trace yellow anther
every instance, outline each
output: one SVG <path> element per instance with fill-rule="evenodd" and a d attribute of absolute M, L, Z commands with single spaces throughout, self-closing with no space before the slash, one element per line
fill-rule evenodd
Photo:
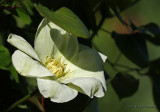
<path fill-rule="evenodd" d="M 45 63 L 45 67 L 49 70 L 54 74 L 56 75 L 56 78 L 59 78 L 65 75 L 70 71 L 68 70 L 67 72 L 66 69 L 66 63 L 65 65 L 62 61 L 61 63 L 61 57 L 57 59 L 53 59 L 53 58 L 47 56 L 46 59 Z"/>

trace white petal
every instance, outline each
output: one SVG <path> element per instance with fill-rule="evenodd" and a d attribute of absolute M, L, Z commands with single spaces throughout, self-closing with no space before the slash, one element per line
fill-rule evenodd
<path fill-rule="evenodd" d="M 40 24 L 37 31 L 35 39 L 35 43 L 34 43 L 35 45 L 34 46 L 36 51 L 40 58 L 40 60 L 41 58 L 44 63 L 46 56 L 51 56 L 54 51 L 53 52 L 54 44 L 54 43 L 50 35 L 50 30 L 48 26 L 47 25 L 48 21 L 47 20 L 43 20 Z"/>
<path fill-rule="evenodd" d="M 68 81 L 67 83 L 69 83 L 68 85 L 73 88 L 79 90 L 78 86 L 79 87 L 83 90 L 81 91 L 82 90 L 78 91 L 81 92 L 87 95 L 92 98 L 93 96 L 100 97 L 104 96 L 104 91 L 102 85 L 100 81 L 94 78 L 85 77 L 81 78 L 76 78 Z"/>
<path fill-rule="evenodd" d="M 77 78 L 88 77 L 92 77 L 98 79 L 102 84 L 105 90 L 106 90 L 106 84 L 104 76 L 103 67 L 102 68 L 103 62 L 103 61 L 97 51 L 95 51 L 95 50 L 83 45 L 80 45 L 79 48 L 80 48 L 77 54 L 70 60 L 71 62 L 67 64 L 66 69 L 70 71 L 71 72 L 67 74 L 63 77 L 59 79 L 58 80 L 63 83 L 66 83 L 64 82 L 70 79 Z"/>
<path fill-rule="evenodd" d="M 53 23 L 48 21 L 47 19 L 43 19 L 41 23 L 38 28 L 35 39 L 35 49 L 38 54 L 43 61 L 44 62 L 46 58 L 46 56 L 50 56 L 57 57 L 59 56 L 59 50 L 66 58 L 70 58 L 74 56 L 74 55 L 78 50 L 78 45 L 77 38 L 72 35 L 59 27 Z"/>
<path fill-rule="evenodd" d="M 10 34 L 8 37 L 7 41 L 14 46 L 20 50 L 24 52 L 33 58 L 39 61 L 40 61 L 40 60 L 35 51 L 29 43 L 23 38 L 19 36 L 14 34 Z"/>
<path fill-rule="evenodd" d="M 56 46 L 63 56 L 69 60 L 78 52 L 78 42 L 76 37 L 67 32 L 64 34 L 58 33 L 60 32 L 55 29 L 56 27 L 58 26 L 52 25 L 53 29 L 51 31 L 52 38 Z M 55 28 L 53 27 L 55 26 Z"/>
<path fill-rule="evenodd" d="M 103 61 L 97 51 L 88 47 L 84 45 L 79 44 L 79 48 L 78 52 L 70 61 L 75 65 L 80 68 L 85 69 L 83 70 L 93 71 L 97 71 L 95 72 L 99 71 L 102 71 L 103 69 Z"/>
<path fill-rule="evenodd" d="M 15 68 L 19 73 L 20 74 L 24 76 L 33 77 L 40 77 L 51 76 L 55 76 L 51 73 L 53 72 L 51 72 L 43 66 L 37 61 L 34 60 L 30 57 L 21 51 L 17 50 L 13 53 L 12 58 L 12 62 Z"/>
<path fill-rule="evenodd" d="M 99 52 L 98 52 L 101 57 L 104 63 L 105 62 L 107 58 L 108 57 L 103 54 Z"/>
<path fill-rule="evenodd" d="M 69 70 L 74 70 L 69 72 L 71 73 L 65 75 L 65 76 L 59 79 L 58 79 L 61 83 L 65 83 L 66 84 L 72 80 L 79 78 L 94 78 L 100 81 L 102 86 L 104 89 L 105 91 L 106 89 L 106 83 L 104 75 L 104 72 L 102 71 L 93 72 L 85 70 L 80 68 L 75 67 L 71 67 L 73 68 Z"/>
<path fill-rule="evenodd" d="M 46 98 L 50 98 L 51 100 L 51 101 L 59 103 L 67 102 L 73 99 L 77 96 L 78 92 L 75 90 L 63 84 L 61 84 L 58 82 L 54 80 L 47 78 L 46 79 L 38 78 L 37 80 L 38 84 L 38 88 L 39 88 L 41 94 Z"/>

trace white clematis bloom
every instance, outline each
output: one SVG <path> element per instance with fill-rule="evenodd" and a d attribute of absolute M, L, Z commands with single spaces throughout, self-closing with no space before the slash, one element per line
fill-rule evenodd
<path fill-rule="evenodd" d="M 41 94 L 46 98 L 50 98 L 51 101 L 60 103 L 69 101 L 76 97 L 79 91 L 80 92 L 87 95 L 92 98 L 93 96 L 100 97 L 104 96 L 104 92 L 106 89 L 106 84 L 102 67 L 103 62 L 107 57 L 101 54 L 100 54 L 95 50 L 83 45 L 79 44 L 76 37 L 46 19 L 43 19 L 38 28 L 35 38 L 35 45 L 34 43 L 35 48 L 33 49 L 31 45 L 23 38 L 19 36 L 14 34 L 10 34 L 7 41 L 14 46 L 19 49 L 14 52 L 12 56 L 12 61 L 15 68 L 21 75 L 29 77 L 33 77 L 37 78 L 38 88 Z"/>

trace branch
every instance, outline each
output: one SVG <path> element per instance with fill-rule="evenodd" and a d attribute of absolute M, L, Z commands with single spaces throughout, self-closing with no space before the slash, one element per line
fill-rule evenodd
<path fill-rule="evenodd" d="M 8 112 L 12 110 L 12 109 L 16 107 L 20 104 L 24 102 L 33 96 L 37 93 L 37 88 L 36 90 L 31 93 L 30 93 L 19 100 L 14 103 L 9 107 L 5 110 L 2 112 Z"/>

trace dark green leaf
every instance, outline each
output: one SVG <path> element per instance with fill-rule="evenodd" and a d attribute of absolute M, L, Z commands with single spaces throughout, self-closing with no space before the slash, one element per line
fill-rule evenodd
<path fill-rule="evenodd" d="M 114 33 L 113 31 L 112 36 L 115 40 L 116 43 L 119 48 L 127 58 L 131 60 L 133 62 L 141 67 L 143 67 L 147 66 L 149 61 L 148 56 L 148 54 L 146 46 L 145 37 L 150 35 L 137 33 L 131 34 L 117 34 L 115 31 Z"/>
<path fill-rule="evenodd" d="M 16 82 L 17 83 L 19 83 L 19 79 L 18 74 L 14 67 L 12 66 L 14 65 L 10 65 L 9 68 L 9 72 L 10 70 L 11 75 Z"/>
<path fill-rule="evenodd" d="M 24 80 L 25 81 L 29 91 L 33 91 L 37 89 L 37 83 L 36 78 L 25 77 Z"/>
<path fill-rule="evenodd" d="M 133 31 L 138 30 L 142 31 L 131 21 L 133 20 L 129 19 L 128 19 L 130 26 L 131 27 Z"/>
<path fill-rule="evenodd" d="M 31 1 L 32 0 L 24 0 L 22 1 L 30 15 L 33 15 L 34 14 L 32 10 L 33 4 Z"/>
<path fill-rule="evenodd" d="M 18 73 L 17 72 L 11 63 L 11 57 L 9 52 L 7 48 L 6 48 L 0 44 L 0 69 L 6 70 L 10 71 L 11 75 L 16 82 L 18 83 L 19 82 Z"/>
<path fill-rule="evenodd" d="M 90 112 L 100 112 L 98 106 L 98 102 L 96 98 L 95 99 L 94 98 L 90 104 L 89 108 Z"/>
<path fill-rule="evenodd" d="M 93 9 L 89 8 L 92 7 L 90 5 L 92 4 L 87 3 L 90 1 L 83 0 L 79 0 L 81 1 L 77 1 L 76 6 L 80 6 L 76 8 L 76 11 L 78 15 L 82 18 L 84 23 L 85 23 L 85 25 L 92 29 L 94 31 L 96 31 L 96 28 L 97 24 L 96 26 L 95 12 L 94 13 Z M 93 0 L 90 2 L 99 2 L 97 0 Z M 87 5 L 84 5 L 85 4 Z"/>
<path fill-rule="evenodd" d="M 83 111 L 91 100 L 91 98 L 86 95 L 82 94 L 83 93 L 78 93 L 77 97 L 72 100 L 68 102 L 63 103 L 59 103 L 51 102 L 49 98 L 46 98 L 44 99 L 45 103 L 44 101 L 46 112 L 83 112 Z"/>
<path fill-rule="evenodd" d="M 4 41 L 3 37 L 4 33 L 2 32 L 0 32 L 0 45 L 4 45 Z"/>
<path fill-rule="evenodd" d="M 101 11 L 102 18 L 106 18 L 115 16 L 114 12 L 113 12 L 109 6 L 102 3 L 103 4 L 100 8 L 100 13 Z"/>
<path fill-rule="evenodd" d="M 63 7 L 64 8 L 61 8 L 55 12 L 51 11 L 47 8 L 39 4 L 39 5 L 36 6 L 36 8 L 40 14 L 44 17 L 45 17 L 51 21 L 65 30 L 71 33 L 76 36 L 87 38 L 91 37 L 90 36 L 89 32 L 85 26 L 82 22 L 72 11 L 67 8 Z"/>
<path fill-rule="evenodd" d="M 125 74 L 119 73 L 112 79 L 111 83 L 112 85 L 119 97 L 121 99 L 125 97 L 131 96 L 132 95 L 137 91 L 139 84 L 139 80 L 134 78 L 134 77 L 128 74 Z"/>
<path fill-rule="evenodd" d="M 30 17 L 27 13 L 26 11 L 21 8 L 16 8 L 16 11 L 19 17 L 24 23 L 29 24 L 32 22 L 31 18 Z"/>
<path fill-rule="evenodd" d="M 160 34 L 160 29 L 158 25 L 154 23 L 150 23 L 142 26 L 139 27 L 142 28 L 145 30 L 149 31 L 149 32 L 154 34 L 155 35 Z"/>
<path fill-rule="evenodd" d="M 113 7 L 111 8 L 114 13 L 118 18 L 119 20 L 123 25 L 128 25 L 126 23 L 122 18 L 120 14 L 120 13 L 117 8 Z"/>
<path fill-rule="evenodd" d="M 0 69 L 8 70 L 6 69 L 8 69 L 7 66 L 9 66 L 11 62 L 11 59 L 10 54 L 7 48 L 6 48 L 2 45 L 0 43 Z"/>
<path fill-rule="evenodd" d="M 150 37 L 152 36 L 145 37 L 147 40 L 156 45 L 160 45 L 160 34 L 158 35 L 154 36 L 156 37 Z"/>
<path fill-rule="evenodd" d="M 150 63 L 150 71 L 156 73 L 154 74 L 159 74 L 160 76 L 160 58 L 155 60 L 151 62 Z"/>
<path fill-rule="evenodd" d="M 116 7 L 121 11 L 129 7 L 130 6 L 134 5 L 135 3 L 139 1 L 140 0 L 105 0 L 107 4 L 110 4 L 108 5 L 115 8 Z"/>
<path fill-rule="evenodd" d="M 151 42 L 156 45 L 160 45 L 160 29 L 158 25 L 154 23 L 150 23 L 139 27 L 139 31 L 140 29 L 141 33 L 143 29 L 143 33 L 149 34 L 153 36 L 151 37 L 152 36 L 144 37 Z"/>
<path fill-rule="evenodd" d="M 154 72 L 150 72 L 149 76 L 150 75 L 151 76 L 153 84 L 153 95 L 156 106 L 159 111 L 160 111 L 160 74 L 155 74 Z"/>

